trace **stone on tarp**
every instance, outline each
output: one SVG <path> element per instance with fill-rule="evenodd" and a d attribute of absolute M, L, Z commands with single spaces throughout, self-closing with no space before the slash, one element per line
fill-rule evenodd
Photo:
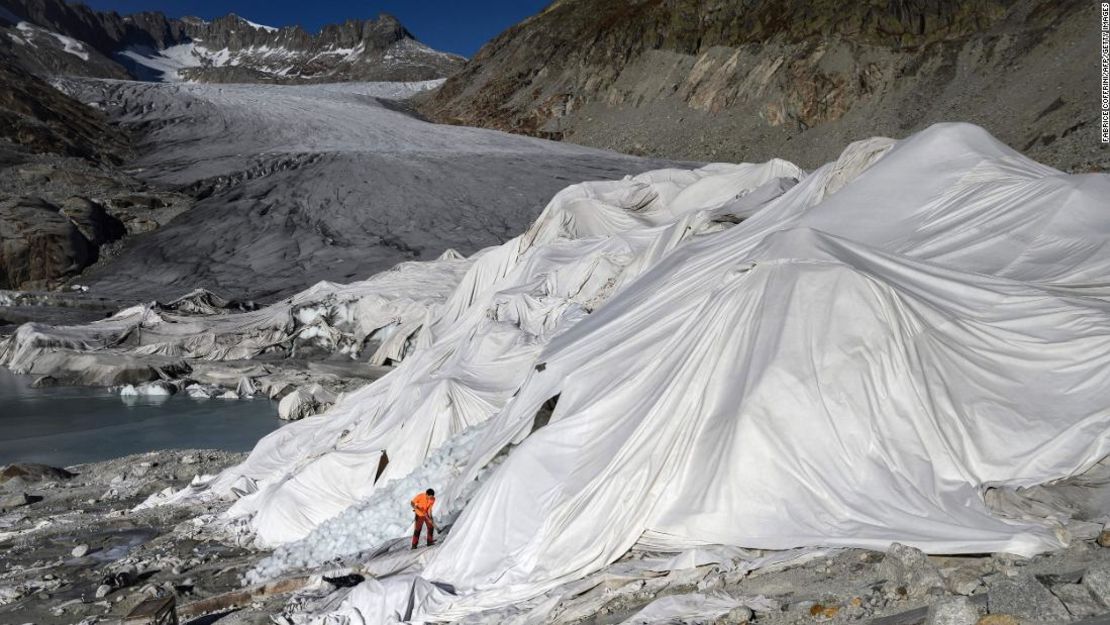
<path fill-rule="evenodd" d="M 1105 547 L 1110 547 L 1110 525 L 1105 525 L 1102 529 L 1098 535 L 1096 541 L 1100 546 Z"/>

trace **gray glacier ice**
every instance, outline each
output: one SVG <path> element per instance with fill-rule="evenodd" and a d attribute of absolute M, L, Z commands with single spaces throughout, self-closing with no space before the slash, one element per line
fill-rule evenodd
<path fill-rule="evenodd" d="M 353 281 L 407 260 L 433 258 L 452 247 L 465 255 L 505 240 L 525 229 L 557 190 L 580 180 L 612 179 L 664 166 L 665 162 L 475 128 L 431 124 L 410 113 L 400 99 L 438 83 L 355 83 L 295 86 L 257 85 L 163 84 L 64 78 L 58 85 L 77 98 L 107 111 L 114 120 L 142 135 L 139 156 L 128 166 L 138 178 L 195 194 L 200 202 L 163 228 L 130 241 L 120 255 L 97 266 L 81 279 L 98 293 L 122 298 L 167 297 L 201 286 L 232 296 L 272 300 L 322 280 Z"/>

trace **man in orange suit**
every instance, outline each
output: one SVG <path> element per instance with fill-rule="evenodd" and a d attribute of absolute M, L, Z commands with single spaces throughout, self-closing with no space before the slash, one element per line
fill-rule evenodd
<path fill-rule="evenodd" d="M 433 535 L 434 523 L 432 515 L 432 511 L 435 501 L 435 491 L 429 488 L 423 493 L 419 494 L 411 500 L 411 506 L 415 516 L 415 527 L 412 540 L 412 549 L 417 549 L 422 527 L 427 526 L 427 546 L 435 545 Z"/>

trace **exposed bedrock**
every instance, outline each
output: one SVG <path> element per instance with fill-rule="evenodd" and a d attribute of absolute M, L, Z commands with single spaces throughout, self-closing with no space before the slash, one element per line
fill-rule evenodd
<path fill-rule="evenodd" d="M 490 41 L 422 107 L 427 114 L 443 121 L 496 128 L 647 155 L 708 160 L 756 161 L 778 156 L 811 168 L 835 156 L 845 143 L 871 135 L 904 136 L 940 121 L 966 121 L 978 124 L 1028 155 L 1054 167 L 1084 172 L 1108 167 L 1110 152 L 1097 142 L 1096 65 L 1068 61 L 1098 47 L 1097 4 L 1082 1 L 1026 0 L 849 2 L 785 0 L 621 0 L 599 3 L 588 0 L 561 0 Z"/>
<path fill-rule="evenodd" d="M 0 288 L 44 288 L 57 278 L 75 275 L 98 259 L 100 247 L 121 238 L 125 232 L 124 224 L 107 212 L 103 206 L 85 198 L 75 197 L 60 207 L 40 198 L 20 198 L 10 201 L 0 201 Z"/>

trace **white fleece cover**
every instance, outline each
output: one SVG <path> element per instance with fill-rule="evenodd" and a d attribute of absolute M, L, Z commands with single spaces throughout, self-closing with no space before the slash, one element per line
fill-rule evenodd
<path fill-rule="evenodd" d="M 725 232 L 679 247 L 599 310 L 554 339 L 538 358 L 542 365 L 490 430 L 490 445 L 472 461 L 477 465 L 504 442 L 523 439 L 538 400 L 561 394 L 550 424 L 525 437 L 464 510 L 450 537 L 422 572 L 426 579 L 450 583 L 464 595 L 459 607 L 494 607 L 611 563 L 637 542 L 674 547 L 711 543 L 773 549 L 812 545 L 884 548 L 896 540 L 934 553 L 1011 552 L 1026 555 L 1060 546 L 1054 531 L 1042 524 L 992 517 L 982 500 L 985 487 L 1023 487 L 1082 472 L 1110 452 L 1110 287 L 1110 176 L 1068 175 L 1030 161 L 972 125 L 938 125 L 900 142 L 838 189 L 828 187 L 861 148 L 816 171 L 750 219 Z"/>
<path fill-rule="evenodd" d="M 372 592 L 353 593 L 342 613 L 355 621 L 385 605 L 405 605 L 408 617 L 447 619 L 533 597 L 612 563 L 636 544 L 675 550 L 709 544 L 768 549 L 819 546 L 887 547 L 894 540 L 934 553 L 1010 552 L 1028 555 L 1061 545 L 1052 527 L 1034 519 L 998 519 L 984 505 L 984 489 L 1038 484 L 1083 472 L 1110 451 L 1110 176 L 1068 175 L 1028 160 L 973 125 L 943 123 L 898 142 L 876 138 L 851 145 L 838 160 L 808 175 L 785 162 L 652 172 L 621 181 L 575 185 L 557 195 L 529 232 L 478 257 L 436 319 L 420 333 L 417 351 L 385 378 L 345 398 L 329 413 L 283 428 L 263 440 L 244 464 L 229 470 L 210 486 L 217 495 L 258 488 L 234 507 L 234 514 L 248 514 L 264 543 L 310 538 L 313 527 L 369 494 L 382 451 L 391 459 L 383 479 L 404 477 L 459 431 L 489 419 L 466 467 L 449 484 L 433 484 L 449 501 L 509 444 L 517 445 L 481 485 L 420 575 L 436 585 L 411 596 L 369 600 Z M 536 410 L 556 394 L 559 402 L 547 426 L 534 428 Z"/>
<path fill-rule="evenodd" d="M 287 348 L 300 341 L 310 341 L 330 351 L 362 358 L 374 365 L 402 358 L 412 336 L 452 293 L 476 256 L 466 260 L 450 249 L 433 261 L 403 263 L 363 281 L 347 284 L 321 282 L 293 296 L 256 311 L 228 312 L 226 300 L 201 289 L 166 304 L 151 303 L 129 307 L 106 319 L 80 326 L 51 326 L 39 323 L 22 324 L 11 337 L 0 342 L 0 364 L 22 374 L 53 374 L 51 355 L 91 352 L 128 352 L 139 355 L 184 357 L 214 361 L 252 359 L 275 348 Z M 371 338 L 381 342 L 373 351 L 362 353 Z"/>
<path fill-rule="evenodd" d="M 559 192 L 529 231 L 503 245 L 480 251 L 445 304 L 427 309 L 434 317 L 423 322 L 411 343 L 417 347 L 392 373 L 342 398 L 330 411 L 286 426 L 262 439 L 244 463 L 225 472 L 203 489 L 218 495 L 248 494 L 231 507 L 231 516 L 250 516 L 260 546 L 273 546 L 307 538 L 312 530 L 374 492 L 376 486 L 399 481 L 420 468 L 435 450 L 462 432 L 500 412 L 531 373 L 540 351 L 555 331 L 572 324 L 675 247 L 697 233 L 719 229 L 700 208 L 707 203 L 717 206 L 755 189 L 748 204 L 780 195 L 784 182 L 799 179 L 804 172 L 783 160 L 756 165 L 711 165 L 695 171 L 661 170 L 621 181 L 582 183 Z M 402 509 L 399 516 L 381 522 L 412 523 Z M 196 495 L 196 486 L 178 495 L 177 501 Z M 389 462 L 375 484 L 384 451 Z M 672 200 L 681 191 L 693 199 L 684 203 Z M 351 552 L 366 547 L 352 535 Z M 321 538 L 332 552 L 336 537 Z M 450 500 L 438 504 L 443 510 L 452 507 Z M 427 484 L 440 490 L 449 484 Z"/>

